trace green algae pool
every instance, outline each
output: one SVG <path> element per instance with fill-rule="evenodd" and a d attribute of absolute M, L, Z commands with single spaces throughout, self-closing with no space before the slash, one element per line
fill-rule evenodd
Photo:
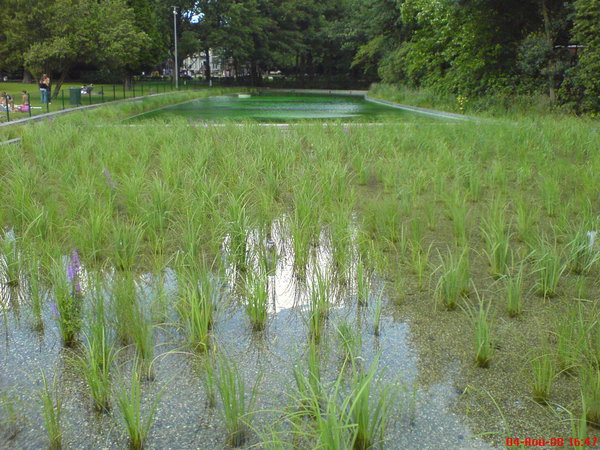
<path fill-rule="evenodd" d="M 199 99 L 162 108 L 135 116 L 130 121 L 157 119 L 166 120 L 184 118 L 194 121 L 253 121 L 275 123 L 314 119 L 370 122 L 375 121 L 430 121 L 434 119 L 400 109 L 368 101 L 361 96 L 299 93 L 262 92 L 260 93 L 224 95 Z"/>

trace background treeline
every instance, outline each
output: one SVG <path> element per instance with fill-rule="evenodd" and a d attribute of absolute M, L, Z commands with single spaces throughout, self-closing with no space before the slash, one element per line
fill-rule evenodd
<path fill-rule="evenodd" d="M 3 13 L 0 17 L 0 71 L 19 71 L 36 76 L 46 70 L 62 80 L 75 70 L 102 70 L 125 77 L 151 70 L 172 57 L 173 39 L 172 5 L 178 6 L 179 59 L 212 48 L 230 60 L 238 74 L 246 73 L 254 84 L 260 83 L 262 72 L 279 69 L 297 85 L 323 87 L 360 87 L 375 81 L 429 89 L 467 99 L 485 94 L 510 96 L 524 94 L 546 94 L 550 101 L 576 111 L 600 111 L 600 0 L 561 1 L 557 0 L 173 0 L 51 0 L 42 3 L 2 0 Z"/>

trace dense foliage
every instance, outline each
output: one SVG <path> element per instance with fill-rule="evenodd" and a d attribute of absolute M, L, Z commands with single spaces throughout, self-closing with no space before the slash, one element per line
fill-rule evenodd
<path fill-rule="evenodd" d="M 131 75 L 164 64 L 173 54 L 173 5 L 178 7 L 179 60 L 193 54 L 208 55 L 208 48 L 232 62 L 235 74 L 249 73 L 255 83 L 266 70 L 279 70 L 305 85 L 326 77 L 341 86 L 341 79 L 365 83 L 379 80 L 414 87 L 426 87 L 442 93 L 468 98 L 484 94 L 505 95 L 545 93 L 550 99 L 577 111 L 600 111 L 600 0 L 508 0 L 501 2 L 490 0 L 195 0 L 109 0 L 101 2 L 86 0 L 51 0 L 43 4 L 5 0 L 7 7 L 0 18 L 0 72 L 23 68 L 35 74 L 45 71 L 65 74 L 76 65 L 86 64 Z"/>

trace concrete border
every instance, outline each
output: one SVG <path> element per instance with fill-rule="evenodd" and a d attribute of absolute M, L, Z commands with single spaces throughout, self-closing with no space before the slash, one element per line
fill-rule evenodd
<path fill-rule="evenodd" d="M 0 146 L 13 144 L 17 144 L 17 143 L 21 142 L 21 138 L 16 138 L 6 141 L 0 142 Z"/>

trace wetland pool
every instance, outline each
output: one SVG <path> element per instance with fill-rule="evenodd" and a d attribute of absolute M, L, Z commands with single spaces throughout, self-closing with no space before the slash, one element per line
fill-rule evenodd
<path fill-rule="evenodd" d="M 269 92 L 261 92 L 249 94 L 238 94 L 208 97 L 169 106 L 140 114 L 126 121 L 131 123 L 149 120 L 171 120 L 183 118 L 193 121 L 256 121 L 264 123 L 282 123 L 305 120 L 322 120 L 359 121 L 364 122 L 395 121 L 406 122 L 439 121 L 440 119 L 424 116 L 389 106 L 368 101 L 361 96 L 345 95 Z"/>

